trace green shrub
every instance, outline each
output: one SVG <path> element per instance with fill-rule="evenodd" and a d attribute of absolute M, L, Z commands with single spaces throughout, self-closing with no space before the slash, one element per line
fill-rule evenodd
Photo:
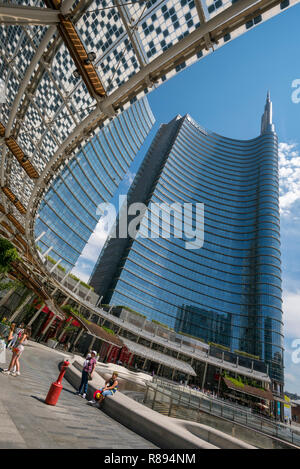
<path fill-rule="evenodd" d="M 145 318 L 147 317 L 141 313 L 134 310 L 129 307 L 121 305 L 117 305 L 116 308 L 122 308 L 132 313 L 142 317 Z M 112 305 L 102 305 L 105 306 L 109 307 Z"/>
<path fill-rule="evenodd" d="M 244 384 L 241 379 L 236 379 L 229 376 L 226 376 L 227 379 L 237 386 L 241 387 L 242 389 L 244 386 Z"/>
<path fill-rule="evenodd" d="M 159 325 L 168 330 L 173 331 L 175 330 L 173 329 L 167 325 L 158 321 L 154 319 L 152 319 L 151 322 L 153 322 L 155 324 Z"/>
<path fill-rule="evenodd" d="M 253 355 L 249 353 L 238 350 L 234 350 L 234 353 L 238 354 L 236 355 L 240 355 L 250 358 L 252 358 L 258 360 L 261 358 L 259 356 Z"/>
<path fill-rule="evenodd" d="M 183 332 L 177 332 L 178 334 L 186 336 L 197 340 L 201 341 L 205 343 L 207 343 L 206 340 L 203 339 L 187 333 Z"/>
<path fill-rule="evenodd" d="M 208 342 L 209 345 L 216 347 L 225 351 L 230 351 L 230 348 L 226 346 L 220 345 L 222 344 L 217 344 L 212 342 Z"/>
<path fill-rule="evenodd" d="M 80 319 L 89 324 L 91 323 L 83 314 L 74 309 L 71 305 L 67 304 L 61 307 L 61 309 L 67 313 L 73 313 L 69 315 L 73 316 L 76 320 L 76 317 L 80 318 Z"/>
<path fill-rule="evenodd" d="M 70 273 L 69 276 L 70 277 L 77 282 L 80 282 L 81 285 L 89 289 L 94 291 L 94 288 L 78 278 L 78 277 L 73 274 Z"/>
<path fill-rule="evenodd" d="M 46 258 L 50 263 L 55 264 L 56 264 L 57 260 L 56 262 L 51 256 L 47 255 Z"/>
<path fill-rule="evenodd" d="M 82 281 L 80 281 L 80 284 L 85 287 L 93 291 L 94 291 L 94 287 L 93 287 L 90 285 L 89 285 Z"/>
<path fill-rule="evenodd" d="M 102 329 L 108 333 L 112 335 L 115 335 L 115 332 L 111 329 L 108 328 L 104 326 L 102 326 Z"/>
<path fill-rule="evenodd" d="M 4 238 L 0 238 L 0 272 L 2 276 L 6 273 L 10 271 L 12 262 L 13 262 L 19 259 L 19 256 L 17 250 L 13 245 L 11 242 Z"/>

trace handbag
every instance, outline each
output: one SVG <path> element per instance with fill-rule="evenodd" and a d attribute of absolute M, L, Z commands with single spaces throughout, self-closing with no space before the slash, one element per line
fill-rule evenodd
<path fill-rule="evenodd" d="M 93 378 L 91 374 L 92 373 L 88 373 L 88 381 L 91 381 Z"/>

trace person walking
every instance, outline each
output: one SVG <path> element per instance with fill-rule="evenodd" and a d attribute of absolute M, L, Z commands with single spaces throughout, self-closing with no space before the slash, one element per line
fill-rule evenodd
<path fill-rule="evenodd" d="M 65 352 L 69 351 L 70 346 L 70 342 L 65 342 L 64 346 L 64 350 Z"/>
<path fill-rule="evenodd" d="M 10 327 L 9 332 L 7 339 L 6 348 L 8 348 L 10 347 L 12 342 L 13 342 L 14 337 L 16 334 L 16 330 L 15 332 L 16 327 L 16 323 L 12 322 Z"/>
<path fill-rule="evenodd" d="M 29 338 L 30 338 L 31 332 L 31 328 L 27 327 L 23 332 L 21 337 L 17 339 L 17 343 L 15 345 L 13 349 L 13 353 L 10 364 L 7 370 L 6 369 L 3 373 L 8 375 L 15 376 L 20 376 L 20 367 L 19 360 L 24 350 L 24 346 L 26 345 Z M 13 371 L 15 366 L 17 371 Z"/>
<path fill-rule="evenodd" d="M 16 345 L 17 341 L 19 341 L 23 334 L 24 330 L 24 323 L 22 323 L 15 329 L 15 333 L 10 344 L 10 347 L 11 349 L 15 347 L 15 343 Z"/>
<path fill-rule="evenodd" d="M 23 322 L 18 326 L 17 331 L 18 339 L 20 339 L 23 334 L 23 333 L 25 329 L 25 325 Z"/>
<path fill-rule="evenodd" d="M 86 398 L 87 391 L 88 387 L 88 381 L 92 379 L 92 377 L 96 364 L 96 358 L 95 358 L 97 354 L 94 350 L 91 353 L 87 355 L 86 359 L 83 366 L 81 383 L 78 391 L 77 394 L 82 396 L 82 398 Z"/>

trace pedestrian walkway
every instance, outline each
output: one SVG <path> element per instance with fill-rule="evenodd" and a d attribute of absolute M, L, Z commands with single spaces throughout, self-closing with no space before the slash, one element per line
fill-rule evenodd
<path fill-rule="evenodd" d="M 140 449 L 155 448 L 154 445 L 117 422 L 96 408 L 88 406 L 85 400 L 75 394 L 74 388 L 64 379 L 63 388 L 58 403 L 55 407 L 46 405 L 44 401 L 51 383 L 56 380 L 59 373 L 58 364 L 66 354 L 57 352 L 41 345 L 31 342 L 26 347 L 21 360 L 21 376 L 17 377 L 7 376 L 0 372 L 0 448 L 32 448 L 53 449 L 74 448 Z M 8 351 L 7 360 L 12 355 Z"/>

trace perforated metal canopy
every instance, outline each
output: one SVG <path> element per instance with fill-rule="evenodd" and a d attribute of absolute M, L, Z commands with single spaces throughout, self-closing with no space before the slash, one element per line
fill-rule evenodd
<path fill-rule="evenodd" d="M 0 101 L 1 205 L 3 233 L 14 242 L 26 260 L 37 268 L 41 262 L 36 249 L 34 235 L 34 225 L 39 205 L 53 179 L 83 143 L 87 141 L 93 131 L 130 105 L 135 100 L 143 96 L 172 76 L 243 33 L 298 2 L 300 0 L 151 0 L 147 1 L 125 0 L 16 0 L 3 2 L 0 7 Z M 200 85 L 205 90 L 205 82 Z"/>

